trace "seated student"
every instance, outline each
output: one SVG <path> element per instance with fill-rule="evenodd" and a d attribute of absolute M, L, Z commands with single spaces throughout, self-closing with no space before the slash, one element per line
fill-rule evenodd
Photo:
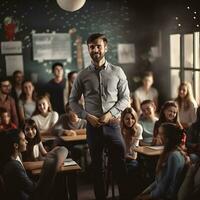
<path fill-rule="evenodd" d="M 25 138 L 28 142 L 26 151 L 22 153 L 23 161 L 30 161 L 43 160 L 47 153 L 47 152 L 44 147 L 41 140 L 39 131 L 34 120 L 30 119 L 26 119 L 23 127 L 23 131 L 25 134 Z"/>
<path fill-rule="evenodd" d="M 4 131 L 12 129 L 16 129 L 18 127 L 11 121 L 11 117 L 9 112 L 4 108 L 0 108 L 0 131 Z"/>
<path fill-rule="evenodd" d="M 149 200 L 160 199 L 173 200 L 175 199 L 181 183 L 184 171 L 185 164 L 189 162 L 189 158 L 184 151 L 181 144 L 184 134 L 183 130 L 176 125 L 171 123 L 163 123 L 159 128 L 159 134 L 163 134 L 164 144 L 164 149 L 161 155 L 157 164 L 156 171 L 156 177 L 154 182 L 142 193 L 137 197 L 137 200 Z"/>
<path fill-rule="evenodd" d="M 191 160 L 195 162 L 200 160 L 200 107 L 197 108 L 197 112 L 196 116 L 197 114 L 196 120 L 190 127 L 188 131 L 186 144 L 187 146 L 188 151 L 190 154 Z"/>
<path fill-rule="evenodd" d="M 155 122 L 155 124 L 153 134 L 153 138 L 152 145 L 163 145 L 163 140 L 162 135 L 159 135 L 159 127 L 160 127 L 162 123 L 166 122 L 173 123 L 177 125 L 181 128 L 182 128 L 182 125 L 180 124 L 179 117 L 179 111 L 177 103 L 174 101 L 166 101 L 162 107 L 161 108 L 158 121 Z M 183 142 L 185 142 L 184 140 Z"/>
<path fill-rule="evenodd" d="M 41 136 L 46 135 L 51 135 L 52 128 L 55 124 L 57 122 L 58 118 L 59 117 L 57 112 L 53 111 L 51 105 L 50 101 L 47 95 L 42 95 L 44 96 L 39 96 L 36 102 L 36 109 L 34 113 L 32 118 L 35 122 L 41 134 Z"/>
<path fill-rule="evenodd" d="M 53 134 L 58 136 L 63 135 L 71 136 L 72 135 L 74 136 L 79 135 L 86 134 L 86 120 L 78 118 L 77 114 L 73 112 L 69 105 L 70 104 L 66 104 L 65 112 L 67 113 L 61 115 L 59 119 L 54 126 L 52 132 Z"/>
<path fill-rule="evenodd" d="M 52 133 L 57 136 L 65 135 L 68 136 L 85 135 L 86 133 L 86 120 L 78 118 L 77 114 L 73 112 L 69 105 L 70 104 L 66 104 L 65 112 L 67 113 L 63 114 L 62 114 L 57 122 L 54 126 L 52 130 Z M 75 144 L 77 145 L 73 145 L 69 150 L 71 151 L 71 157 L 80 164 L 82 169 L 84 170 L 85 166 L 86 168 L 90 161 L 90 159 L 87 144 Z M 65 144 L 65 142 L 62 143 Z"/>
<path fill-rule="evenodd" d="M 136 109 L 136 111 L 139 115 L 141 112 L 140 104 L 145 100 L 149 99 L 155 102 L 156 108 L 158 105 L 158 93 L 157 89 L 156 89 L 152 87 L 153 81 L 153 73 L 151 71 L 147 71 L 145 72 L 144 72 L 142 80 L 142 86 L 141 86 L 135 90 L 133 97 L 133 100 L 135 104 L 134 106 Z"/>
<path fill-rule="evenodd" d="M 8 200 L 30 200 L 28 199 L 35 200 L 41 199 L 46 200 L 50 199 L 51 191 L 55 179 L 56 173 L 64 161 L 68 153 L 67 149 L 64 147 L 58 147 L 49 153 L 47 155 L 43 165 L 40 177 L 38 183 L 33 182 L 28 176 L 26 172 L 21 159 L 21 152 L 26 151 L 27 142 L 24 134 L 21 130 L 14 129 L 4 133 L 0 135 L 0 175 L 1 173 L 5 184 L 6 192 L 6 196 Z"/>
<path fill-rule="evenodd" d="M 134 150 L 135 147 L 139 146 L 139 141 L 142 140 L 142 132 L 143 130 L 141 125 L 139 124 L 138 123 L 137 113 L 135 112 L 133 108 L 129 107 L 128 107 L 122 112 L 121 117 L 121 124 L 122 134 L 125 142 L 126 148 L 126 156 L 127 162 L 131 161 L 135 161 L 132 163 L 136 163 L 137 154 Z"/>
<path fill-rule="evenodd" d="M 143 130 L 142 134 L 143 140 L 140 141 L 140 145 L 151 145 L 153 137 L 153 131 L 155 123 L 158 119 L 155 114 L 156 108 L 154 102 L 151 100 L 144 100 L 141 104 L 141 109 L 142 113 L 139 120 L 139 124 L 142 126 Z"/>
<path fill-rule="evenodd" d="M 25 120 L 31 118 L 36 108 L 36 95 L 35 88 L 32 82 L 33 81 L 28 80 L 24 80 L 22 84 L 22 92 L 19 98 L 18 107 L 19 111 L 19 115 L 20 123 L 23 124 Z"/>

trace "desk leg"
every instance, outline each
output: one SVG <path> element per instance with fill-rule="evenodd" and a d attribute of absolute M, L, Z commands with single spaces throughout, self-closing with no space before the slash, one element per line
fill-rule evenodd
<path fill-rule="evenodd" d="M 68 173 L 67 176 L 67 181 L 68 189 L 70 200 L 76 200 L 78 199 L 77 188 L 77 178 L 76 174 L 77 176 L 76 172 L 71 172 L 73 173 Z"/>

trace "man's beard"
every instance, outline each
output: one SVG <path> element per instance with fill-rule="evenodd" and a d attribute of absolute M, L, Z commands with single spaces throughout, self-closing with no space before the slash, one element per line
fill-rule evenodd
<path fill-rule="evenodd" d="M 99 55 L 99 53 L 94 53 L 96 54 L 91 54 L 91 57 L 94 62 L 98 62 L 104 58 L 104 57 L 103 53 L 102 55 Z"/>

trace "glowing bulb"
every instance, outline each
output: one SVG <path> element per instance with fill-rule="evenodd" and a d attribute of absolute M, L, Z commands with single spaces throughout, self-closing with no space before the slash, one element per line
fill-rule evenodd
<path fill-rule="evenodd" d="M 181 27 L 181 24 L 179 22 L 178 27 Z"/>
<path fill-rule="evenodd" d="M 187 7 L 188 11 L 190 8 L 188 5 Z"/>
<path fill-rule="evenodd" d="M 176 20 L 178 20 L 178 17 L 175 17 Z"/>

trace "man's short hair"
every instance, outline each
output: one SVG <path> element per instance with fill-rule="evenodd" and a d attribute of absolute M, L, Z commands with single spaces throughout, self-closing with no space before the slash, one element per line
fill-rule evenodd
<path fill-rule="evenodd" d="M 142 78 L 148 77 L 152 76 L 150 77 L 153 77 L 153 72 L 151 71 L 145 71 L 143 74 Z"/>
<path fill-rule="evenodd" d="M 0 77 L 0 86 L 2 82 L 9 81 L 10 83 L 10 79 L 9 78 L 5 76 L 6 77 Z"/>
<path fill-rule="evenodd" d="M 142 101 L 140 105 L 141 107 L 146 104 L 152 104 L 150 105 L 155 106 L 155 104 L 153 100 L 148 100 L 150 99 Z"/>
<path fill-rule="evenodd" d="M 107 44 L 108 42 L 108 40 L 104 34 L 98 33 L 93 33 L 95 34 L 91 34 L 88 38 L 87 41 L 87 45 L 93 42 L 97 39 L 102 39 L 104 42 L 105 43 Z"/>
<path fill-rule="evenodd" d="M 52 73 L 54 73 L 54 68 L 55 70 L 56 66 L 61 66 L 63 69 L 63 64 L 59 62 L 57 62 L 53 64 L 52 67 Z"/>

